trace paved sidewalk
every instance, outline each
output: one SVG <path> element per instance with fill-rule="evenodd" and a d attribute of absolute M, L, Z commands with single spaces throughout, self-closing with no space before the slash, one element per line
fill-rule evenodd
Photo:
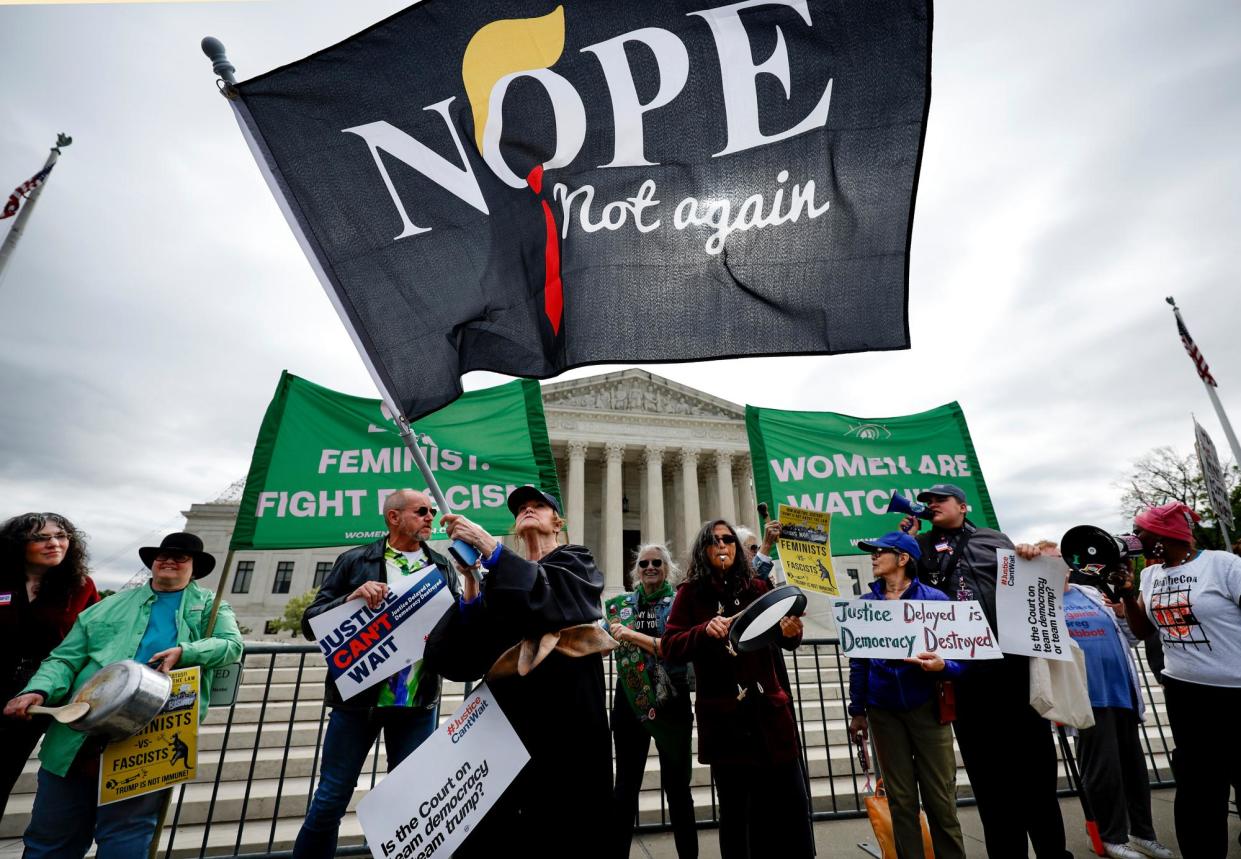
<path fill-rule="evenodd" d="M 819 822 L 814 827 L 819 859 L 864 859 L 868 855 L 856 846 L 860 842 L 873 842 L 873 834 L 867 819 L 854 819 Z M 1086 859 L 1093 856 L 1085 830 L 1078 800 L 1072 797 L 1061 800 L 1062 814 L 1066 824 L 1069 848 L 1077 859 Z M 1172 804 L 1176 789 L 1152 791 L 1152 810 L 1156 829 L 1161 841 L 1179 853 L 1174 831 Z M 635 837 L 630 859 L 677 859 L 671 832 Z M 960 808 L 960 818 L 966 838 L 967 853 L 972 857 L 985 857 L 980 821 L 975 807 Z M 699 832 L 700 856 L 704 859 L 716 859 L 720 856 L 717 830 L 706 829 Z M 1236 843 L 1241 831 L 1241 822 L 1236 815 L 1230 815 L 1230 857 L 1241 857 L 1241 847 Z M 18 859 L 21 855 L 21 842 L 16 839 L 2 839 L 0 843 L 0 859 Z"/>
<path fill-rule="evenodd" d="M 814 827 L 818 859 L 864 859 L 868 855 L 856 845 L 860 842 L 874 842 L 873 832 L 866 818 L 818 822 Z M 1094 855 L 1088 840 L 1078 799 L 1071 797 L 1060 800 L 1068 838 L 1068 847 L 1077 859 L 1086 859 Z M 1174 832 L 1173 815 L 1174 788 L 1152 791 L 1152 810 L 1156 831 L 1161 841 L 1180 855 Z M 671 832 L 635 837 L 630 859 L 677 859 Z M 969 857 L 986 857 L 982 829 L 976 808 L 971 806 L 958 809 L 965 837 Z M 716 859 L 720 856 L 717 830 L 699 830 L 700 859 Z M 1241 847 L 1236 842 L 1241 832 L 1241 822 L 1236 815 L 1230 815 L 1230 857 L 1241 857 Z"/>

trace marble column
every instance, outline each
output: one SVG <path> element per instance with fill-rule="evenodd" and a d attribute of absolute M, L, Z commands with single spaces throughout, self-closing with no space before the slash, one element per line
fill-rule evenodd
<path fill-rule="evenodd" d="M 725 451 L 716 451 L 715 456 L 717 491 L 719 502 L 718 517 L 736 524 L 736 510 L 733 497 L 732 478 L 732 454 Z"/>
<path fill-rule="evenodd" d="M 568 521 L 568 530 L 572 543 L 585 544 L 585 522 L 584 475 L 586 455 L 588 446 L 586 442 L 578 440 L 569 440 L 566 445 L 568 458 L 568 483 L 566 512 Z"/>
<path fill-rule="evenodd" d="M 738 514 L 741 520 L 757 530 L 761 529 L 761 525 L 757 511 L 757 504 L 752 477 L 752 470 L 749 455 L 741 456 L 738 465 L 738 476 L 740 492 L 740 507 Z"/>
<path fill-rule="evenodd" d="M 700 451 L 696 448 L 683 448 L 679 455 L 681 470 L 684 501 L 683 510 L 685 549 L 687 553 L 692 550 L 693 543 L 702 525 L 698 485 L 698 475 L 697 464 Z"/>
<path fill-rule="evenodd" d="M 646 468 L 645 492 L 643 502 L 645 521 L 643 528 L 642 543 L 662 543 L 666 540 L 664 520 L 664 490 L 662 470 L 663 446 L 652 445 L 645 448 L 643 458 Z"/>
<path fill-rule="evenodd" d="M 622 443 L 610 442 L 605 445 L 605 460 L 606 464 L 603 505 L 603 569 L 606 589 L 610 592 L 618 592 L 623 588 L 624 574 L 623 543 L 623 478 L 622 463 L 625 449 Z"/>

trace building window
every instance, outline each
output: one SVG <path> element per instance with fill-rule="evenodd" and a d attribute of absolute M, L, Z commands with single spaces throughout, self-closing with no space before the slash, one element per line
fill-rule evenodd
<path fill-rule="evenodd" d="M 235 566 L 231 592 L 239 594 L 249 593 L 254 567 L 254 561 L 239 561 Z"/>
<path fill-rule="evenodd" d="M 317 588 L 321 587 L 326 576 L 332 567 L 332 562 L 317 562 L 312 587 Z"/>
<path fill-rule="evenodd" d="M 294 562 L 290 561 L 282 561 L 277 563 L 277 568 L 273 586 L 272 593 L 279 594 L 289 594 L 293 573 Z"/>

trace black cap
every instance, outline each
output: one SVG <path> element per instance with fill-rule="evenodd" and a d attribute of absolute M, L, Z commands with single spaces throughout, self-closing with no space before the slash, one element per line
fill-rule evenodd
<path fill-rule="evenodd" d="M 138 551 L 141 560 L 148 569 L 152 568 L 155 558 L 162 552 L 190 555 L 193 561 L 192 577 L 196 579 L 208 575 L 215 568 L 216 560 L 214 556 L 204 551 L 204 544 L 199 536 L 186 532 L 177 532 L 165 536 L 158 547 L 141 547 Z"/>
<path fill-rule="evenodd" d="M 968 503 L 964 490 L 954 484 L 941 483 L 933 486 L 928 489 L 921 492 L 917 495 L 917 500 L 924 503 L 928 503 L 931 499 L 931 496 L 948 497 L 954 497 L 963 504 Z"/>
<path fill-rule="evenodd" d="M 563 515 L 560 503 L 556 497 L 532 485 L 519 486 L 511 492 L 507 500 L 507 505 L 512 515 L 516 517 L 520 505 L 529 500 L 536 499 L 548 505 L 559 515 Z"/>

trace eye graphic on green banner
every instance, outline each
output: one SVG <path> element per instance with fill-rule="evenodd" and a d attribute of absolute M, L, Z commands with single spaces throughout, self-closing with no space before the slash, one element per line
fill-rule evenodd
<path fill-rule="evenodd" d="M 756 493 L 774 511 L 782 504 L 831 514 L 831 550 L 834 555 L 858 554 L 857 543 L 897 529 L 902 517 L 885 511 L 893 494 L 898 492 L 913 500 L 918 493 L 938 483 L 952 483 L 964 490 L 970 506 L 969 519 L 980 527 L 999 527 L 962 410 L 955 402 L 918 414 L 884 418 L 863 418 L 828 412 L 788 411 L 746 406 L 746 416 Z"/>
<path fill-rule="evenodd" d="M 303 548 L 367 543 L 386 533 L 382 517 L 382 503 L 389 493 L 403 488 L 426 489 L 411 452 L 402 443 L 397 426 L 379 400 L 345 395 L 284 372 L 260 428 L 231 545 L 233 549 Z M 453 512 L 461 513 L 495 534 L 507 533 L 514 523 L 505 502 L 512 487 L 535 484 L 559 497 L 559 488 L 537 381 L 521 380 L 465 394 L 448 406 L 414 423 L 413 430 Z M 445 537 L 438 517 L 432 539 Z"/>

